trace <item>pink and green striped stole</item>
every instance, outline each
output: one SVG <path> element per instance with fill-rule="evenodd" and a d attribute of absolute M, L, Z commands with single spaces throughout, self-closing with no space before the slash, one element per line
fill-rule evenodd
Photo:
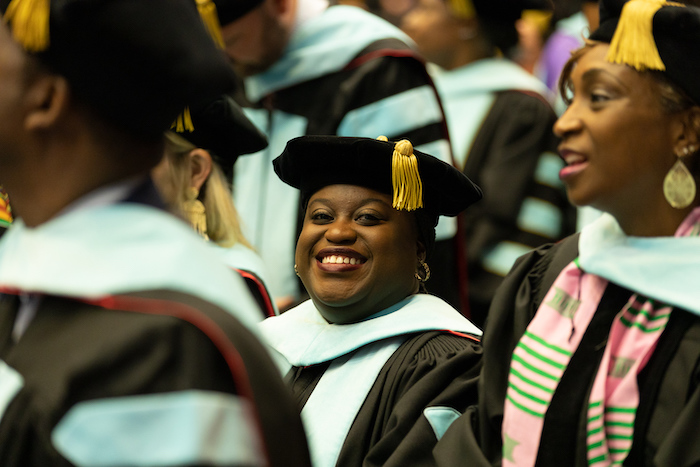
<path fill-rule="evenodd" d="M 637 377 L 653 353 L 659 338 L 668 323 L 672 308 L 635 294 L 616 318 L 612 325 L 605 351 L 591 391 L 588 413 L 588 430 L 587 435 L 588 461 L 591 466 L 621 465 L 631 449 L 636 411 L 639 403 L 639 389 L 637 385 Z"/>
<path fill-rule="evenodd" d="M 529 466 L 535 464 L 544 422 L 544 417 L 553 395 L 570 360 L 577 348 L 592 318 L 608 282 L 596 276 L 584 274 L 575 260 L 562 270 L 545 297 L 536 314 L 513 352 L 507 389 L 502 430 L 503 438 L 503 466 Z"/>
<path fill-rule="evenodd" d="M 503 441 L 503 466 L 532 466 L 536 462 L 545 416 L 555 391 L 599 304 L 608 282 L 603 278 L 583 272 L 576 260 L 563 269 L 548 292 L 533 319 L 513 352 L 510 369 L 502 429 Z M 635 416 L 639 401 L 638 375 L 651 357 L 671 315 L 672 307 L 634 293 L 613 322 L 601 362 L 595 377 L 589 400 L 587 427 L 587 455 L 589 466 L 620 465 L 628 455 L 632 445 Z M 700 236 L 700 209 L 696 209 L 680 226 L 675 236 Z"/>
<path fill-rule="evenodd" d="M 607 285 L 604 279 L 583 273 L 574 261 L 565 268 L 546 297 L 537 314 L 514 350 L 510 370 L 503 422 L 503 465 L 524 466 L 535 465 L 545 415 L 557 386 L 591 319 Z M 637 376 L 650 357 L 670 317 L 671 308 L 634 294 L 613 323 L 607 345 L 592 388 L 588 412 L 588 433 L 587 441 L 589 465 L 620 465 L 631 449 L 635 414 L 639 399 Z M 580 282 L 582 295 L 589 298 L 582 301 L 577 291 L 567 287 Z"/>

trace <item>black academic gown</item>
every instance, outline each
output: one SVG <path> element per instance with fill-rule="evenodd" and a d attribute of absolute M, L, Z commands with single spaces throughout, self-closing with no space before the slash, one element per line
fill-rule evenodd
<path fill-rule="evenodd" d="M 79 402 L 133 396 L 168 394 L 196 390 L 236 395 L 249 399 L 259 419 L 271 466 L 309 465 L 303 433 L 295 406 L 288 402 L 287 390 L 277 375 L 277 370 L 260 344 L 249 331 L 226 312 L 195 297 L 173 292 L 155 291 L 113 297 L 111 303 L 105 305 L 52 296 L 43 297 L 35 318 L 19 342 L 14 344 L 9 337 L 18 300 L 10 295 L 3 295 L 0 304 L 0 334 L 3 344 L 0 358 L 23 377 L 24 385 L 9 404 L 0 421 L 0 465 L 7 467 L 57 467 L 74 465 L 60 453 L 52 439 L 57 424 Z"/>
<path fill-rule="evenodd" d="M 479 405 L 469 408 L 465 414 L 452 424 L 433 451 L 439 466 L 497 466 L 501 464 L 502 449 L 501 426 L 512 352 L 534 315 L 546 291 L 562 268 L 577 256 L 576 242 L 578 237 L 574 236 L 554 246 L 546 245 L 519 259 L 499 290 L 490 310 L 484 336 L 484 360 L 479 389 Z M 700 466 L 700 431 L 696 428 L 700 413 L 700 317 L 676 307 L 651 359 L 639 376 L 640 402 L 635 423 L 632 449 L 624 465 L 664 466 Z M 613 319 L 630 297 L 633 292 L 611 283 L 607 288 L 594 317 L 563 376 L 546 415 L 537 462 L 537 466 L 586 466 L 586 433 L 587 401 Z"/>
<path fill-rule="evenodd" d="M 551 131 L 556 117 L 550 105 L 538 94 L 511 90 L 496 93 L 495 100 L 483 122 L 469 150 L 463 172 L 484 191 L 484 198 L 460 215 L 462 236 L 467 256 L 469 288 L 470 319 L 479 326 L 483 325 L 496 290 L 503 280 L 503 276 L 489 269 L 485 261 L 487 253 L 503 242 L 513 242 L 525 248 L 534 248 L 563 238 L 575 232 L 576 220 L 576 209 L 570 203 L 562 186 L 554 186 L 540 182 L 535 174 L 542 155 L 546 153 L 556 154 L 559 141 Z M 559 224 L 551 226 L 551 236 L 540 231 L 528 228 L 521 223 L 523 205 L 526 198 L 535 199 L 548 204 L 559 216 Z"/>
<path fill-rule="evenodd" d="M 385 363 L 352 424 L 337 461 L 337 467 L 412 466 L 434 466 L 431 452 L 438 438 L 422 413 L 427 406 L 452 407 L 462 413 L 476 398 L 478 376 L 481 366 L 481 347 L 476 337 L 466 337 L 439 331 L 417 333 L 403 343 Z M 303 406 L 330 363 L 303 368 L 293 368 L 288 377 L 294 394 Z"/>
<path fill-rule="evenodd" d="M 214 257 L 207 259 L 208 249 L 188 228 L 154 206 L 163 206 L 149 181 L 136 188 L 123 203 L 68 213 L 74 219 L 106 219 L 110 227 L 101 222 L 84 222 L 80 235 L 71 230 L 61 241 L 70 248 L 85 253 L 79 257 L 69 255 L 62 264 L 65 277 L 77 277 L 89 266 L 88 274 L 125 280 L 123 268 L 162 280 L 163 290 L 143 289 L 111 293 L 105 289 L 121 287 L 102 280 L 99 293 L 75 294 L 83 285 L 74 281 L 53 280 L 54 274 L 37 283 L 26 271 L 25 256 L 52 269 L 57 262 L 47 256 L 63 254 L 58 248 L 45 248 L 44 254 L 37 256 L 35 251 L 9 251 L 0 262 L 3 278 L 0 287 L 0 464 L 4 467 L 55 467 L 96 464 L 95 458 L 108 459 L 99 465 L 155 465 L 150 453 L 160 450 L 157 465 L 269 465 L 282 467 L 311 465 L 297 408 L 266 350 L 252 333 L 245 307 L 254 305 L 241 283 L 235 281 L 230 271 Z M 243 308 L 217 306 L 200 287 L 189 292 L 180 287 L 165 288 L 178 282 L 169 278 L 184 275 L 196 282 L 190 271 L 201 266 L 201 271 L 212 271 L 210 278 L 230 292 Z M 11 337 L 20 303 L 19 295 L 31 292 L 38 306 L 26 330 L 18 340 Z M 155 238 L 154 246 L 174 242 L 164 256 L 133 255 L 127 246 L 135 241 L 141 244 Z M 156 260 L 181 255 L 188 267 L 156 276 Z M 236 457 L 227 446 L 248 438 L 255 451 L 244 463 L 230 460 Z M 18 225 L 3 238 L 0 248 L 27 244 L 16 241 L 24 226 Z M 116 248 L 116 259 L 127 256 L 129 263 L 101 264 L 84 252 L 107 257 Z M 111 235 L 106 250 L 90 249 L 101 240 L 100 232 Z M 175 425 L 181 438 L 158 438 L 160 430 L 168 431 Z M 141 230 L 135 227 L 133 213 L 142 215 Z M 57 293 L 58 284 L 71 288 L 73 292 Z M 138 401 L 148 401 L 145 407 L 139 420 Z M 50 221 L 70 225 L 74 224 L 65 218 Z M 229 449 L 224 458 L 211 455 Z M 203 417 L 202 408 L 208 408 L 211 418 Z M 49 222 L 33 233 L 52 228 Z M 7 262 L 18 274 L 8 274 Z M 131 428 L 144 438 L 133 437 Z M 47 241 L 56 241 L 56 236 L 48 235 Z M 23 239 L 33 239 L 30 231 Z M 172 452 L 188 454 L 180 458 Z"/>

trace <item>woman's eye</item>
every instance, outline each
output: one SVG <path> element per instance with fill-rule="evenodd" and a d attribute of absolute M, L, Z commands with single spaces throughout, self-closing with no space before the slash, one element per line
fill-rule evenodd
<path fill-rule="evenodd" d="M 608 100 L 609 96 L 605 93 L 599 92 L 593 92 L 590 99 L 592 103 L 600 103 Z"/>
<path fill-rule="evenodd" d="M 327 222 L 332 220 L 332 218 L 329 214 L 322 212 L 316 212 L 311 215 L 311 220 L 317 222 Z"/>
<path fill-rule="evenodd" d="M 358 215 L 356 219 L 359 223 L 364 224 L 375 224 L 381 221 L 381 219 L 377 216 L 373 214 L 368 213 L 364 213 L 359 215 Z"/>

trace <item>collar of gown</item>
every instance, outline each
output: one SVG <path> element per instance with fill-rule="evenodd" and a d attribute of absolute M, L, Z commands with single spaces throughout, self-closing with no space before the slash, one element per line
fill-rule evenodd
<path fill-rule="evenodd" d="M 464 97 L 472 95 L 511 90 L 527 91 L 537 93 L 547 100 L 551 99 L 551 93 L 544 83 L 510 60 L 502 58 L 486 58 L 452 70 L 439 70 L 434 73 L 435 84 L 440 94 L 454 98 Z"/>
<path fill-rule="evenodd" d="M 635 237 L 625 235 L 616 220 L 610 214 L 604 214 L 582 229 L 579 241 L 579 264 L 584 271 L 604 278 L 614 283 L 646 296 L 687 310 L 700 316 L 700 290 L 698 286 L 700 249 L 700 237 L 695 235 L 667 237 Z M 677 235 L 682 232 L 691 230 L 700 216 L 700 208 L 696 208 L 679 228 Z"/>
<path fill-rule="evenodd" d="M 415 294 L 363 321 L 350 324 L 330 324 L 322 317 L 310 299 L 279 316 L 268 318 L 260 324 L 262 335 L 275 350 L 284 356 L 292 366 L 307 366 L 328 361 L 349 353 L 367 344 L 399 335 L 434 330 L 445 330 L 481 336 L 481 332 L 478 328 L 443 300 L 434 296 L 425 294 Z"/>
<path fill-rule="evenodd" d="M 209 246 L 183 221 L 164 211 L 143 204 L 125 203 L 83 205 L 78 209 L 71 209 L 39 226 L 30 229 L 19 219 L 0 240 L 0 289 L 81 298 L 96 299 L 111 295 L 153 290 L 169 290 L 186 293 L 210 302 L 230 312 L 250 328 L 254 328 L 259 319 L 257 307 L 241 279 L 235 276 Z"/>

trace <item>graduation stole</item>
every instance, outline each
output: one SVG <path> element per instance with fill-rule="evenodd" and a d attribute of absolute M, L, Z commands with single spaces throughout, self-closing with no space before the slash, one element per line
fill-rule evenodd
<path fill-rule="evenodd" d="M 563 269 L 548 292 L 533 319 L 513 352 L 508 381 L 502 429 L 503 443 L 503 466 L 534 466 L 536 462 L 545 416 L 553 395 L 597 308 L 608 283 L 606 279 L 584 272 L 576 259 Z M 650 358 L 671 314 L 672 307 L 634 293 L 613 322 L 602 360 L 595 377 L 589 400 L 587 427 L 587 456 L 589 465 L 602 466 L 622 462 L 627 456 L 632 445 L 634 421 L 639 400 L 637 377 Z M 695 210 L 680 226 L 675 236 L 697 236 L 700 232 L 700 210 Z"/>
<path fill-rule="evenodd" d="M 0 227 L 9 227 L 13 220 L 9 203 L 9 198 L 0 185 Z"/>

